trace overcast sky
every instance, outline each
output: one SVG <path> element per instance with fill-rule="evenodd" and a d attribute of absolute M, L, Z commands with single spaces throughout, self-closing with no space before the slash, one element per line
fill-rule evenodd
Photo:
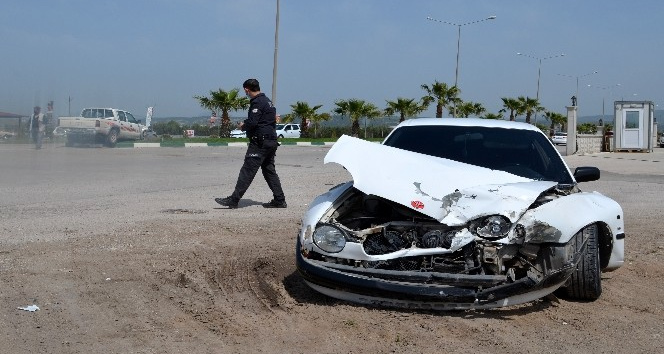
<path fill-rule="evenodd" d="M 359 98 L 384 108 L 386 99 L 419 98 L 425 93 L 419 86 L 438 80 L 452 85 L 455 80 L 458 26 L 427 20 L 427 16 L 456 24 L 473 22 L 494 15 L 496 19 L 461 26 L 459 84 L 462 99 L 482 103 L 490 113 L 502 108 L 501 97 L 537 96 L 538 70 L 541 66 L 539 97 L 546 109 L 564 113 L 572 95 L 578 94 L 579 116 L 602 114 L 604 99 L 606 115 L 611 114 L 613 100 L 652 100 L 658 105 L 664 101 L 664 0 L 621 1 L 617 0 L 480 0 L 281 0 L 276 103 L 279 113 L 286 114 L 297 100 L 323 106 L 319 112 L 331 112 L 337 99 Z M 245 78 L 257 78 L 269 98 L 272 93 L 276 0 L 3 0 L 0 6 L 0 111 L 28 115 L 34 105 L 44 106 L 53 99 L 57 115 L 78 114 L 82 108 L 100 106 L 127 109 L 142 119 L 148 106 L 155 106 L 155 117 L 188 117 L 207 114 L 192 96 L 209 94 L 209 90 L 240 88 Z M 561 54 L 566 56 L 540 60 L 535 60 Z M 426 113 L 434 115 L 433 107 Z"/>

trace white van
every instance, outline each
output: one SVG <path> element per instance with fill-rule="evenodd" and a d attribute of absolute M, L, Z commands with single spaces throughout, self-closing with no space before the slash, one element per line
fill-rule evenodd
<path fill-rule="evenodd" d="M 301 132 L 299 124 L 290 123 L 286 124 L 276 124 L 276 133 L 278 138 L 300 138 Z"/>

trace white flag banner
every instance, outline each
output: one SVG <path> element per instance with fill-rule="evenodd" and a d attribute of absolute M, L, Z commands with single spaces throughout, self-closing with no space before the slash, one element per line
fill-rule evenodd
<path fill-rule="evenodd" d="M 145 125 L 148 127 L 150 127 L 152 117 L 153 113 L 153 107 L 148 107 L 146 116 Z"/>

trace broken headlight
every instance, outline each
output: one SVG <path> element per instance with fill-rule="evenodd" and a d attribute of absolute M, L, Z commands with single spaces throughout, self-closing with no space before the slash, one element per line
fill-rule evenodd
<path fill-rule="evenodd" d="M 503 216 L 499 215 L 491 215 L 483 218 L 475 222 L 472 229 L 477 236 L 487 239 L 499 239 L 505 237 L 509 232 L 511 228 L 511 223 L 508 219 Z"/>
<path fill-rule="evenodd" d="M 313 240 L 316 245 L 322 250 L 329 253 L 335 253 L 340 252 L 344 248 L 346 243 L 346 239 L 343 231 L 336 227 L 328 224 L 323 224 L 316 228 L 313 234 Z"/>

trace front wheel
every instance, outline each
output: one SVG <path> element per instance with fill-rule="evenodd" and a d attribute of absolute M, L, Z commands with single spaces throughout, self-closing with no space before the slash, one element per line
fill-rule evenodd
<path fill-rule="evenodd" d="M 583 300 L 595 300 L 599 298 L 602 292 L 601 283 L 601 276 L 598 243 L 598 226 L 594 224 L 588 226 L 575 235 L 571 242 L 576 250 L 582 247 L 585 239 L 587 241 L 580 260 L 576 268 L 562 290 L 563 294 L 572 299 Z"/>
<path fill-rule="evenodd" d="M 118 141 L 118 130 L 114 129 L 110 131 L 107 137 L 107 141 L 106 142 L 109 147 L 115 147 Z"/>

